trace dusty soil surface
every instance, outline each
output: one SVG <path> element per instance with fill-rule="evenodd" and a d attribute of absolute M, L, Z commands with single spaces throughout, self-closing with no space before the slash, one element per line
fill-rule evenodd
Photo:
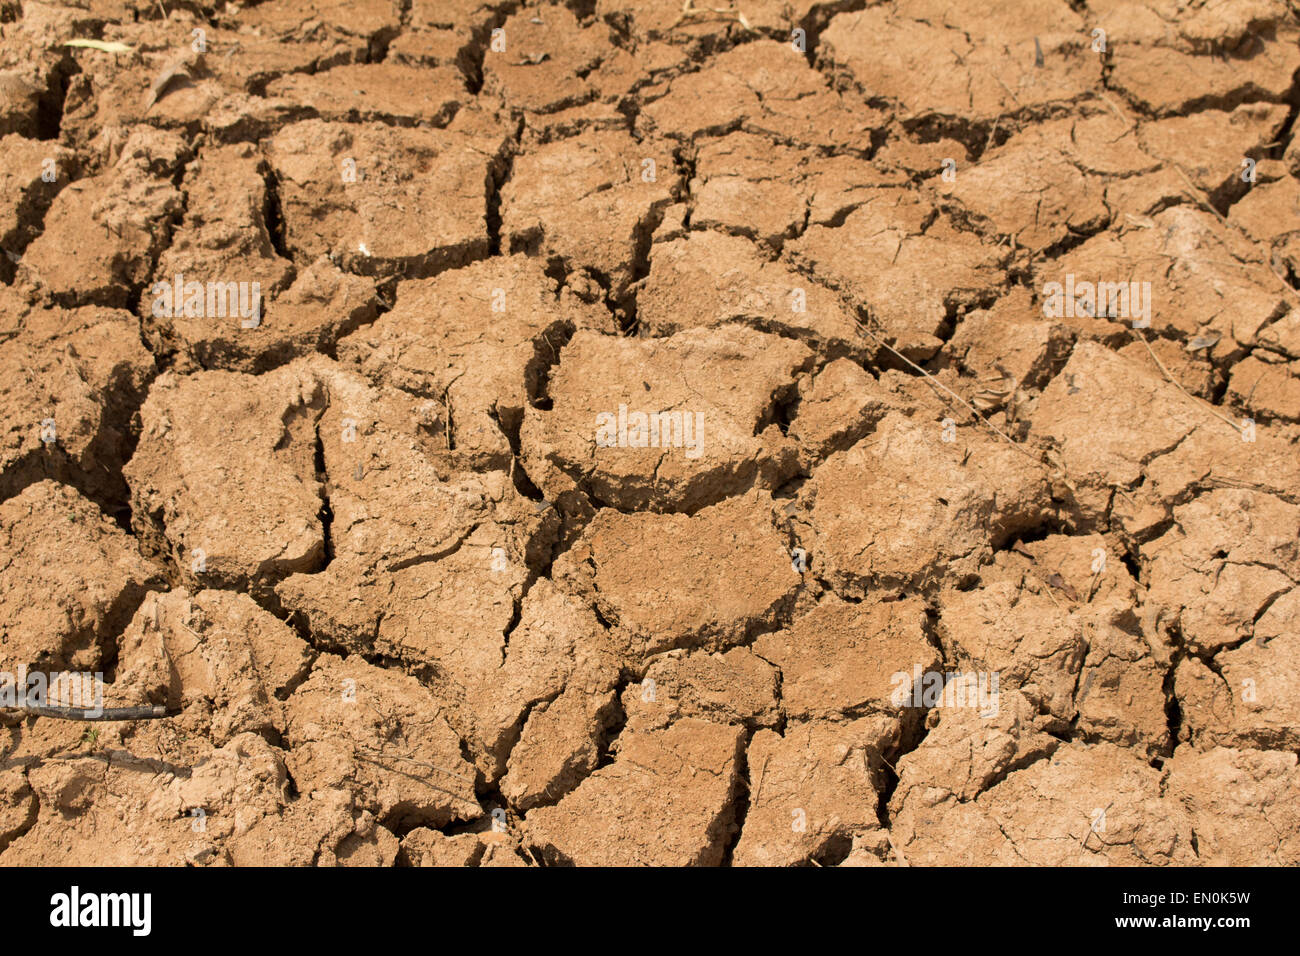
<path fill-rule="evenodd" d="M 552 865 L 1297 864 L 1300 858 L 1300 7 L 1284 0 L 1009 0 L 1003 3 L 824 0 L 591 0 L 535 5 L 501 0 L 3 1 L 0 30 L 0 673 L 101 673 L 104 707 L 158 707 L 165 717 L 83 723 L 0 708 L 0 864 Z"/>

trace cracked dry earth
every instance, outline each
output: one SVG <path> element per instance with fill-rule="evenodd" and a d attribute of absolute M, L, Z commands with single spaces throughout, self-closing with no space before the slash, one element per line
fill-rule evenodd
<path fill-rule="evenodd" d="M 470 0 L 269 0 L 255 3 L 0 2 L 0 671 L 103 673 L 105 707 L 158 706 L 168 717 L 92 724 L 0 711 L 0 864 L 578 865 L 1294 864 L 1300 861 L 1300 241 L 1300 6 L 1280 0 L 1010 0 L 1004 2 L 740 0 L 732 12 L 684 12 L 680 0 L 581 0 L 565 6 Z M 1145 328 L 1081 291 L 1053 312 L 1049 288 L 1070 278 L 1147 287 Z M 213 312 L 211 283 L 257 283 L 261 311 Z"/>

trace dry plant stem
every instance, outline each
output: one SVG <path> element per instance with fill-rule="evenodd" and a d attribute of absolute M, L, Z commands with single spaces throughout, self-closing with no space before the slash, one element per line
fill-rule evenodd
<path fill-rule="evenodd" d="M 403 760 L 418 766 L 457 780 L 469 780 L 431 764 L 401 755 L 387 754 L 370 748 L 358 747 L 357 752 L 368 755 L 372 763 L 382 766 L 381 762 L 375 758 Z M 478 809 L 478 805 L 466 800 L 453 792 L 426 780 L 425 784 L 438 792 L 446 794 L 464 805 Z"/>
<path fill-rule="evenodd" d="M 1216 417 L 1227 424 L 1240 434 L 1242 430 L 1238 425 L 1220 413 L 1207 403 L 1202 402 L 1186 390 L 1172 375 L 1156 355 L 1143 335 L 1135 328 L 1131 328 L 1132 332 L 1143 344 L 1153 360 L 1167 379 L 1172 384 L 1194 404 L 1202 404 Z"/>
<path fill-rule="evenodd" d="M 869 330 L 861 320 L 857 320 L 857 329 L 877 344 L 886 349 L 928 380 L 933 385 L 964 406 L 976 419 L 1022 454 L 1035 461 L 1041 460 L 982 417 L 971 404 L 942 384 L 930 373 L 893 348 Z"/>
<path fill-rule="evenodd" d="M 95 710 L 80 708 L 45 706 L 7 708 L 31 716 L 38 716 L 77 721 L 85 721 L 110 722 L 115 721 L 160 719 L 176 715 L 164 706 L 143 706 L 99 709 Z"/>
<path fill-rule="evenodd" d="M 1119 119 L 1131 128 L 1131 124 L 1123 114 L 1119 108 L 1110 97 L 1100 94 L 1100 98 L 1112 111 L 1116 116 Z"/>
<path fill-rule="evenodd" d="M 1173 167 L 1186 184 L 1189 190 L 1189 195 L 1217 218 L 1222 225 L 1229 226 L 1228 221 L 1218 210 L 1214 208 L 1192 182 L 1179 163 L 1174 163 Z"/>
<path fill-rule="evenodd" d="M 357 747 L 359 751 L 389 759 L 403 760 L 458 780 L 462 780 L 473 783 L 473 779 L 461 776 L 429 763 L 407 756 L 395 754 L 389 754 L 369 748 Z"/>
<path fill-rule="evenodd" d="M 1065 610 L 1053 593 L 1053 589 L 1040 578 L 1036 575 L 1030 572 L 1030 576 L 1042 587 L 1044 593 L 1059 610 Z"/>
<path fill-rule="evenodd" d="M 1212 206 L 1202 192 L 1197 189 L 1181 166 L 1176 163 L 1172 165 L 1189 188 L 1189 195 L 1217 218 L 1225 226 L 1232 227 L 1228 220 Z M 1300 299 L 1300 292 L 1297 292 L 1277 269 L 1276 264 L 1270 261 L 1270 270 L 1279 281 L 1287 293 L 1291 296 Z"/>

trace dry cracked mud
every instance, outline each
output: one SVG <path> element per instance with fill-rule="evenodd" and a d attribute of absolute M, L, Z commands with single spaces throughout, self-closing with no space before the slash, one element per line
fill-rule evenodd
<path fill-rule="evenodd" d="M 341 866 L 730 865 L 1297 865 L 1300 857 L 1300 42 L 1295 0 L 1016 0 L 994 5 L 929 0 L 569 0 L 181 0 L 15 0 L 0 13 L 0 863 Z"/>

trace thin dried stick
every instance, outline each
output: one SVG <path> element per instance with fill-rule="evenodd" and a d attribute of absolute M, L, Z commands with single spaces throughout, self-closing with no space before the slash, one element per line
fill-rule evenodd
<path fill-rule="evenodd" d="M 1089 837 L 1095 832 L 1095 823 L 1090 823 L 1087 831 L 1080 842 L 1081 848 L 1086 848 Z M 1105 813 L 1113 806 L 1113 802 L 1102 809 L 1102 814 L 1103 820 Z M 1101 834 L 1098 832 L 1099 840 L 1105 845 L 1104 840 L 1101 840 Z"/>
<path fill-rule="evenodd" d="M 446 770 L 433 764 L 404 755 L 390 753 L 358 745 L 356 749 L 362 752 L 387 759 L 403 760 L 434 771 L 457 780 L 473 784 L 474 778 L 461 775 Z"/>
<path fill-rule="evenodd" d="M 1213 214 L 1225 227 L 1230 225 L 1224 216 L 1210 204 L 1201 191 L 1194 184 L 1183 169 L 1179 163 L 1172 163 L 1173 167 L 1184 181 L 1190 190 L 1189 194 L 1201 204 L 1205 209 Z"/>
<path fill-rule="evenodd" d="M 1022 454 L 1041 464 L 1041 459 L 1024 448 L 987 420 L 967 401 L 941 383 L 937 378 L 915 363 L 870 331 L 860 319 L 855 319 L 858 330 L 878 345 L 886 349 L 923 376 L 935 386 L 965 407 L 976 419 Z"/>
<path fill-rule="evenodd" d="M 1201 404 L 1215 416 L 1241 434 L 1242 430 L 1238 425 L 1219 412 L 1212 406 L 1198 399 L 1189 392 L 1176 380 L 1151 348 L 1149 343 L 1137 328 L 1130 327 L 1130 330 L 1136 338 L 1143 343 L 1147 351 L 1161 371 L 1170 382 L 1191 401 L 1195 404 Z"/>
<path fill-rule="evenodd" d="M 1040 586 L 1045 594 L 1059 610 L 1066 610 L 1056 598 L 1053 593 L 1053 588 L 1045 582 L 1037 575 L 1030 571 L 1026 573 L 1035 580 Z"/>
<path fill-rule="evenodd" d="M 751 798 L 753 803 L 757 803 L 759 795 L 761 794 L 761 789 L 768 761 L 768 756 L 765 756 L 763 764 L 759 771 L 758 779 L 756 787 Z"/>
<path fill-rule="evenodd" d="M 1232 224 L 1210 204 L 1207 198 L 1194 184 L 1180 165 L 1174 162 L 1174 167 L 1186 184 L 1190 195 L 1201 205 L 1215 216 L 1225 226 L 1240 232 L 1240 230 Z M 1275 276 L 1288 294 L 1299 299 L 1300 295 L 1277 269 L 1275 264 L 1270 260 L 1270 270 Z M 1244 268 L 1244 264 L 1236 263 Z"/>
<path fill-rule="evenodd" d="M 1270 269 L 1278 280 L 1287 293 L 1300 300 L 1300 294 L 1287 280 L 1278 269 L 1276 263 L 1270 258 Z"/>
<path fill-rule="evenodd" d="M 1098 571 L 1093 577 L 1090 583 L 1087 597 L 1084 603 L 1090 603 L 1101 577 L 1102 572 Z"/>
<path fill-rule="evenodd" d="M 1129 120 L 1115 104 L 1112 99 L 1104 94 L 1099 94 L 1100 99 L 1114 112 L 1117 118 L 1132 130 L 1132 125 Z"/>
<path fill-rule="evenodd" d="M 1204 208 L 1218 218 L 1222 224 L 1240 233 L 1240 229 L 1230 222 L 1211 205 L 1206 197 L 1194 184 L 1180 165 L 1174 162 L 1174 167 L 1188 187 L 1188 194 L 1198 202 Z M 1275 264 L 1270 261 L 1270 270 L 1288 294 L 1299 299 L 1300 295 L 1277 269 Z M 1245 268 L 1245 264 L 1239 263 L 1233 263 Z"/>
<path fill-rule="evenodd" d="M 91 709 L 54 706 L 44 706 L 32 705 L 5 709 L 13 709 L 30 716 L 40 716 L 77 721 L 113 721 L 158 719 L 173 716 L 165 706 L 143 706 Z"/>

